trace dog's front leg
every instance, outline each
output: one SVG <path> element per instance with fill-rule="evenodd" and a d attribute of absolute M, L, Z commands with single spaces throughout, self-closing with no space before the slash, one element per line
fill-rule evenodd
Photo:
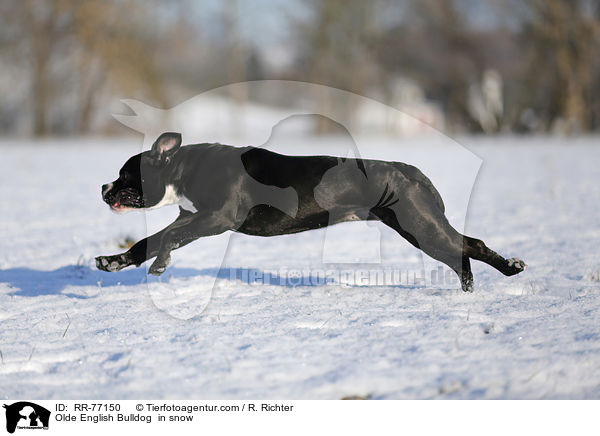
<path fill-rule="evenodd" d="M 160 246 L 156 259 L 151 266 L 148 272 L 153 275 L 160 275 L 164 272 L 170 261 L 170 252 L 175 249 L 179 248 L 201 237 L 217 235 L 226 231 L 232 229 L 232 223 L 228 220 L 201 213 L 197 213 L 184 219 L 176 221 L 168 227 L 164 229 L 161 239 Z"/>
<path fill-rule="evenodd" d="M 139 266 L 149 259 L 155 257 L 158 253 L 163 235 L 170 227 L 183 220 L 192 216 L 192 214 L 180 208 L 180 214 L 176 220 L 171 225 L 160 231 L 150 236 L 139 241 L 135 244 L 126 252 L 114 255 L 106 256 L 99 256 L 95 258 L 97 268 L 104 271 L 111 272 L 115 272 L 132 265 Z"/>
<path fill-rule="evenodd" d="M 127 251 L 120 254 L 105 256 L 99 256 L 95 258 L 97 268 L 104 271 L 115 272 L 132 265 L 139 266 L 147 260 L 153 257 L 157 254 L 161 239 L 163 234 L 168 227 L 153 235 L 139 241 Z"/>

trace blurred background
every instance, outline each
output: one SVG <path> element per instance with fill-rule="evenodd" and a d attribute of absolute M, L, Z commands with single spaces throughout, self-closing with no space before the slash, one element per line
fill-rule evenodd
<path fill-rule="evenodd" d="M 5 398 L 339 398 L 600 399 L 600 146 L 600 0 L 0 0 L 0 350 L 1 396 Z M 481 262 L 473 262 L 476 294 L 464 295 L 434 261 L 381 223 L 351 223 L 275 238 L 261 238 L 230 232 L 200 240 L 173 252 L 171 265 L 162 277 L 148 280 L 145 267 L 108 274 L 96 269 L 94 257 L 115 254 L 173 222 L 180 210 L 174 205 L 149 213 L 113 214 L 101 198 L 101 186 L 115 179 L 125 160 L 145 149 L 164 131 L 182 132 L 184 143 L 203 142 L 262 146 L 285 154 L 349 156 L 404 162 L 419 167 L 441 193 L 449 222 L 458 230 L 483 241 L 502 256 L 522 258 L 530 267 L 522 274 L 507 278 Z M 307 287 L 316 269 L 362 280 L 368 271 L 369 284 L 336 283 Z M 381 272 L 394 271 L 394 286 L 380 285 Z M 217 162 L 208 168 L 216 174 L 229 171 Z"/>
<path fill-rule="evenodd" d="M 123 135 L 130 131 L 110 117 L 113 112 L 127 112 L 118 99 L 135 98 L 158 108 L 170 108 L 202 92 L 231 83 L 267 79 L 296 80 L 331 86 L 356 93 L 399 109 L 448 134 L 465 133 L 528 133 L 579 134 L 600 129 L 600 1 L 594 0 L 289 0 L 162 1 L 123 0 L 1 0 L 0 15 L 0 135 L 9 136 Z M 242 103 L 294 107 L 287 95 L 253 95 L 233 91 L 229 97 Z M 315 128 L 327 131 L 327 124 Z"/>

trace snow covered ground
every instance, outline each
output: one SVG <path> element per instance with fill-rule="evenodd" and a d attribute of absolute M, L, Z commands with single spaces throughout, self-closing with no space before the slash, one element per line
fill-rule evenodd
<path fill-rule="evenodd" d="M 163 277 L 147 279 L 144 267 L 108 274 L 95 269 L 93 256 L 117 253 L 126 236 L 138 240 L 146 235 L 145 214 L 114 215 L 100 200 L 100 185 L 113 180 L 125 159 L 140 150 L 136 140 L 1 141 L 0 206 L 0 399 L 114 398 L 264 398 L 335 399 L 353 395 L 381 399 L 456 398 L 600 398 L 600 182 L 598 138 L 467 138 L 458 140 L 483 159 L 470 202 L 465 233 L 484 240 L 488 246 L 506 256 L 522 257 L 529 266 L 522 275 L 506 278 L 489 266 L 473 262 L 476 292 L 466 295 L 454 286 L 438 287 L 415 283 L 393 284 L 312 283 L 302 270 L 316 266 L 311 254 L 323 249 L 324 230 L 273 238 L 262 238 L 233 234 L 221 273 L 220 260 L 211 250 L 212 240 L 198 241 L 173 253 L 172 264 Z M 385 255 L 402 271 L 416 271 L 423 262 L 419 252 L 394 233 L 380 228 Z M 354 223 L 342 225 L 352 237 L 339 242 L 343 250 L 361 250 L 371 228 Z M 153 212 L 147 227 L 159 227 L 175 217 L 176 208 Z M 282 268 L 299 270 L 301 280 L 281 277 Z M 336 271 L 373 267 L 365 264 L 330 266 Z M 204 286 L 217 279 L 212 294 Z M 443 161 L 446 157 L 438 152 L 431 158 Z M 265 280 L 267 270 L 276 273 Z"/>

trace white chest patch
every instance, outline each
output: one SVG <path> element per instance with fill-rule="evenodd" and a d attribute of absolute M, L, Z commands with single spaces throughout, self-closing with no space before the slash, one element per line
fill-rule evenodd
<path fill-rule="evenodd" d="M 184 210 L 189 211 L 194 213 L 198 211 L 197 210 L 189 199 L 182 195 L 178 195 L 173 185 L 167 185 L 165 191 L 164 195 L 160 202 L 153 206 L 147 209 L 156 209 L 168 205 L 177 204 L 181 206 Z"/>
<path fill-rule="evenodd" d="M 183 209 L 190 212 L 195 213 L 197 212 L 197 210 L 194 206 L 192 202 L 186 197 L 184 196 L 180 196 L 179 206 Z"/>

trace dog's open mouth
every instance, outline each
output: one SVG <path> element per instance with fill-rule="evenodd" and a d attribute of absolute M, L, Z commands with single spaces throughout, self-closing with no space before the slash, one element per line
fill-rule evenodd
<path fill-rule="evenodd" d="M 127 212 L 133 210 L 133 208 L 128 206 L 124 205 L 117 201 L 118 202 L 112 203 L 114 204 L 109 205 L 111 210 L 118 213 L 122 213 Z"/>
<path fill-rule="evenodd" d="M 121 203 L 119 200 L 109 205 L 112 210 L 119 211 L 126 209 L 130 209 L 132 208 L 128 206 Z"/>
<path fill-rule="evenodd" d="M 109 205 L 111 209 L 116 212 L 125 212 L 137 208 L 143 208 L 143 203 L 139 197 L 129 190 L 119 191 L 113 203 Z"/>

